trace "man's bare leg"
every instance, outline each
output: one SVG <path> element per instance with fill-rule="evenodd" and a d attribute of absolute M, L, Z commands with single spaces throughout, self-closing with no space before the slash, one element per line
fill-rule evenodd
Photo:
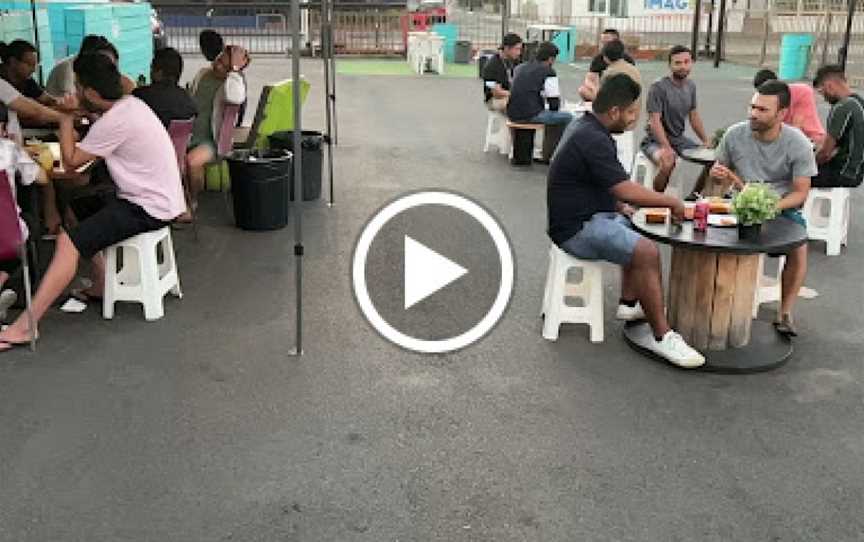
<path fill-rule="evenodd" d="M 671 329 L 666 318 L 663 297 L 661 264 L 659 251 L 654 243 L 646 239 L 639 239 L 630 264 L 622 267 L 622 277 L 621 296 L 625 299 L 635 299 L 639 301 L 656 339 L 662 337 Z"/>
<path fill-rule="evenodd" d="M 653 181 L 653 187 L 656 192 L 664 192 L 669 182 L 671 176 L 676 164 L 676 158 L 673 151 L 661 148 L 655 152 L 651 159 L 658 169 L 657 173 Z"/>
<path fill-rule="evenodd" d="M 788 316 L 790 323 L 793 309 L 800 290 L 805 280 L 807 271 L 807 259 L 808 249 L 806 244 L 803 244 L 786 255 L 786 263 L 781 278 L 781 292 L 780 321 L 782 321 Z"/>
<path fill-rule="evenodd" d="M 62 223 L 61 215 L 57 207 L 56 198 L 56 192 L 53 184 L 50 180 L 47 184 L 41 185 L 42 210 L 47 233 L 54 235 L 58 234 Z"/>
<path fill-rule="evenodd" d="M 65 232 L 61 231 L 57 239 L 54 257 L 46 272 L 32 301 L 32 309 L 34 321 L 38 323 L 50 306 L 55 301 L 74 278 L 79 260 L 79 252 Z M 5 330 L 0 333 L 0 343 L 18 343 L 30 341 L 30 333 L 27 315 L 23 313 L 16 321 Z"/>
<path fill-rule="evenodd" d="M 712 196 L 712 193 L 706 193 L 706 186 L 710 173 L 711 166 L 705 166 L 702 170 L 693 188 L 692 193 L 698 193 L 707 196 Z M 709 189 L 709 191 L 718 191 L 719 195 L 723 195 L 729 187 L 716 184 L 713 184 Z"/>

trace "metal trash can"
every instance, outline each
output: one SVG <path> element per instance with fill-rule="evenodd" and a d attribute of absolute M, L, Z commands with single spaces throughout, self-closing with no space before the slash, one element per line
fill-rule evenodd
<path fill-rule="evenodd" d="M 470 63 L 471 59 L 471 42 L 463 40 L 457 40 L 455 43 L 454 62 L 460 64 L 466 64 Z"/>
<path fill-rule="evenodd" d="M 249 230 L 273 230 L 285 227 L 288 222 L 289 190 L 292 173 L 292 154 L 284 150 L 236 150 L 226 158 L 231 176 L 231 189 L 235 222 L 238 228 Z"/>
<path fill-rule="evenodd" d="M 482 81 L 483 77 L 483 71 L 487 62 L 498 52 L 496 50 L 487 50 L 479 51 L 478 60 L 478 76 Z"/>
<path fill-rule="evenodd" d="M 323 136 L 322 132 L 302 130 L 301 135 L 302 161 L 302 201 L 310 201 L 320 199 L 322 190 Z M 267 136 L 270 148 L 276 150 L 285 150 L 293 152 L 293 131 L 280 131 Z M 290 200 L 294 201 L 293 181 L 289 192 Z"/>

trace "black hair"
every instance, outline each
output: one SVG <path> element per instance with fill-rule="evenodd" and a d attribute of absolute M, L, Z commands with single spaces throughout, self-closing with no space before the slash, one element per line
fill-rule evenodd
<path fill-rule="evenodd" d="M 519 44 L 523 41 L 519 35 L 515 33 L 507 33 L 502 40 L 502 47 L 512 47 Z"/>
<path fill-rule="evenodd" d="M 603 80 L 592 106 L 594 112 L 601 114 L 606 113 L 614 107 L 624 108 L 628 107 L 633 103 L 638 100 L 641 93 L 641 86 L 629 76 L 623 73 L 618 73 L 610 76 Z"/>
<path fill-rule="evenodd" d="M 845 71 L 842 66 L 834 64 L 821 66 L 817 71 L 812 86 L 817 87 L 821 86 L 825 79 L 835 77 L 845 81 Z"/>
<path fill-rule="evenodd" d="M 119 100 L 123 95 L 120 72 L 114 62 L 103 54 L 90 52 L 82 55 L 78 55 L 73 64 L 73 70 L 81 87 L 93 89 L 105 100 L 114 101 Z"/>
<path fill-rule="evenodd" d="M 205 29 L 200 32 L 199 37 L 199 45 L 202 53 L 207 60 L 213 62 L 224 49 L 224 41 L 221 35 L 217 32 L 211 29 Z"/>
<path fill-rule="evenodd" d="M 120 59 L 119 52 L 115 46 L 111 42 L 104 38 L 100 44 L 96 46 L 92 52 L 101 53 L 107 53 L 114 57 L 118 63 Z"/>
<path fill-rule="evenodd" d="M 600 33 L 603 34 L 612 34 L 616 36 L 616 38 L 620 39 L 620 35 L 618 30 L 613 28 L 606 28 Z"/>
<path fill-rule="evenodd" d="M 0 104 L 0 123 L 7 123 L 8 121 L 8 109 L 6 105 L 1 103 Z"/>
<path fill-rule="evenodd" d="M 17 60 L 23 60 L 24 55 L 28 53 L 38 53 L 35 47 L 27 41 L 18 39 L 20 40 L 15 40 L 8 44 L 0 42 L 0 59 L 4 64 L 13 58 Z"/>
<path fill-rule="evenodd" d="M 92 34 L 84 37 L 81 43 L 79 50 L 79 54 L 83 54 L 97 51 L 99 47 L 107 41 L 106 37 L 99 35 Z"/>
<path fill-rule="evenodd" d="M 754 77 L 753 84 L 754 88 L 758 88 L 764 83 L 770 80 L 777 80 L 778 78 L 775 72 L 769 69 L 762 69 L 757 72 Z"/>
<path fill-rule="evenodd" d="M 671 65 L 672 57 L 682 53 L 689 53 L 692 60 L 693 56 L 692 51 L 688 47 L 681 45 L 674 45 L 670 50 L 668 56 L 668 61 Z"/>
<path fill-rule="evenodd" d="M 623 58 L 625 51 L 624 44 L 619 40 L 615 40 L 604 45 L 601 54 L 611 62 L 617 61 Z"/>
<path fill-rule="evenodd" d="M 777 96 L 780 109 L 784 109 L 789 107 L 791 101 L 791 97 L 788 85 L 781 81 L 774 79 L 762 83 L 757 89 L 757 92 L 762 95 L 773 96 Z"/>
<path fill-rule="evenodd" d="M 555 57 L 559 54 L 559 50 L 557 46 L 550 42 L 542 42 L 537 49 L 536 58 L 537 61 L 542 62 Z"/>
<path fill-rule="evenodd" d="M 151 65 L 152 69 L 157 70 L 167 79 L 171 81 L 175 84 L 179 82 L 183 69 L 183 61 L 182 57 L 176 49 L 169 47 L 165 47 L 154 52 L 154 56 Z"/>

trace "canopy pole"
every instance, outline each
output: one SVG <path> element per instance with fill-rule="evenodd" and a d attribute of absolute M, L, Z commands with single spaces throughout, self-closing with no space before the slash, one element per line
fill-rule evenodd
<path fill-rule="evenodd" d="M 843 44 L 839 52 L 839 63 L 845 71 L 847 60 L 851 32 L 857 0 L 848 0 L 848 10 L 845 34 Z"/>
<path fill-rule="evenodd" d="M 324 70 L 325 86 L 324 99 L 326 123 L 326 133 L 325 140 L 328 156 L 327 160 L 329 176 L 329 199 L 328 206 L 332 207 L 335 203 L 333 165 L 333 119 L 334 107 L 331 89 L 335 74 L 332 70 L 331 59 L 333 55 L 332 45 L 333 41 L 332 32 L 332 0 L 322 0 L 321 7 L 321 50 Z"/>
<path fill-rule="evenodd" d="M 34 41 L 33 45 L 37 51 L 37 56 L 39 60 L 36 71 L 38 83 L 42 86 L 44 82 L 43 77 L 41 58 L 41 51 L 39 43 L 39 38 L 37 17 L 36 0 L 31 0 L 30 4 L 31 8 L 32 28 L 33 26 Z"/>
<path fill-rule="evenodd" d="M 701 10 L 702 0 L 695 0 L 692 29 L 691 42 L 691 51 L 695 58 L 698 53 L 698 41 L 700 33 L 701 21 Z"/>
<path fill-rule="evenodd" d="M 725 32 L 725 24 L 726 0 L 721 0 L 719 13 L 718 14 L 718 27 L 716 44 L 715 48 L 714 69 L 719 68 L 723 51 Z"/>
<path fill-rule="evenodd" d="M 293 175 L 292 192 L 294 208 L 294 236 L 295 240 L 294 251 L 296 267 L 296 330 L 295 347 L 290 355 L 299 356 L 303 354 L 302 333 L 303 326 L 302 311 L 302 258 L 304 254 L 304 249 L 302 241 L 302 215 L 303 211 L 302 184 L 302 122 L 301 99 L 300 62 L 300 31 L 301 27 L 300 6 L 300 0 L 291 0 L 292 54 L 293 107 L 294 111 L 293 146 Z"/>

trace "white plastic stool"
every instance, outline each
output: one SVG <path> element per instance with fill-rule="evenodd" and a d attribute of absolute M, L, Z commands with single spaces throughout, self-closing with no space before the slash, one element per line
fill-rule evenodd
<path fill-rule="evenodd" d="M 635 142 L 634 131 L 630 130 L 619 134 L 615 134 L 612 136 L 616 143 L 617 153 L 618 159 L 622 166 L 628 174 L 631 174 L 634 162 L 634 144 Z"/>
<path fill-rule="evenodd" d="M 507 119 L 505 115 L 497 111 L 488 111 L 487 124 L 484 147 L 484 153 L 489 151 L 491 147 L 496 147 L 501 154 L 509 155 L 511 146 L 510 131 L 506 125 Z"/>
<path fill-rule="evenodd" d="M 786 256 L 780 256 L 777 271 L 775 276 L 769 276 L 764 272 L 766 258 L 764 254 L 760 256 L 758 281 L 754 297 L 753 312 L 753 318 L 757 317 L 760 305 L 764 303 L 777 302 L 781 301 L 781 282 L 782 272 L 785 265 Z"/>
<path fill-rule="evenodd" d="M 631 175 L 631 180 L 640 184 L 649 189 L 654 190 L 653 183 L 657 173 L 657 166 L 642 152 L 640 151 L 635 154 Z"/>
<path fill-rule="evenodd" d="M 826 241 L 826 255 L 835 256 L 841 254 L 841 245 L 847 245 L 849 224 L 851 211 L 851 200 L 849 188 L 841 187 L 833 188 L 811 188 L 803 210 L 807 223 L 807 233 L 809 239 Z M 822 202 L 826 202 L 829 206 L 829 213 L 827 218 L 821 215 Z"/>
<path fill-rule="evenodd" d="M 105 284 L 103 298 L 103 318 L 113 319 L 115 302 L 120 301 L 142 302 L 146 321 L 156 320 L 164 316 L 163 298 L 169 291 L 178 298 L 182 297 L 171 235 L 169 226 L 161 229 L 137 235 L 109 247 L 105 252 Z M 117 270 L 118 250 L 122 250 L 122 266 Z M 158 261 L 157 247 L 161 247 L 162 263 Z"/>
<path fill-rule="evenodd" d="M 601 263 L 578 259 L 566 253 L 553 244 L 550 248 L 548 269 L 541 315 L 544 319 L 542 335 L 546 340 L 556 341 L 559 334 L 559 328 L 562 323 L 583 323 L 589 325 L 591 342 L 602 342 L 604 338 L 603 295 L 602 267 Z M 581 268 L 582 278 L 578 284 L 568 283 L 568 271 L 573 268 Z M 565 297 L 577 297 L 582 299 L 584 306 L 580 307 L 568 306 L 565 302 Z"/>

